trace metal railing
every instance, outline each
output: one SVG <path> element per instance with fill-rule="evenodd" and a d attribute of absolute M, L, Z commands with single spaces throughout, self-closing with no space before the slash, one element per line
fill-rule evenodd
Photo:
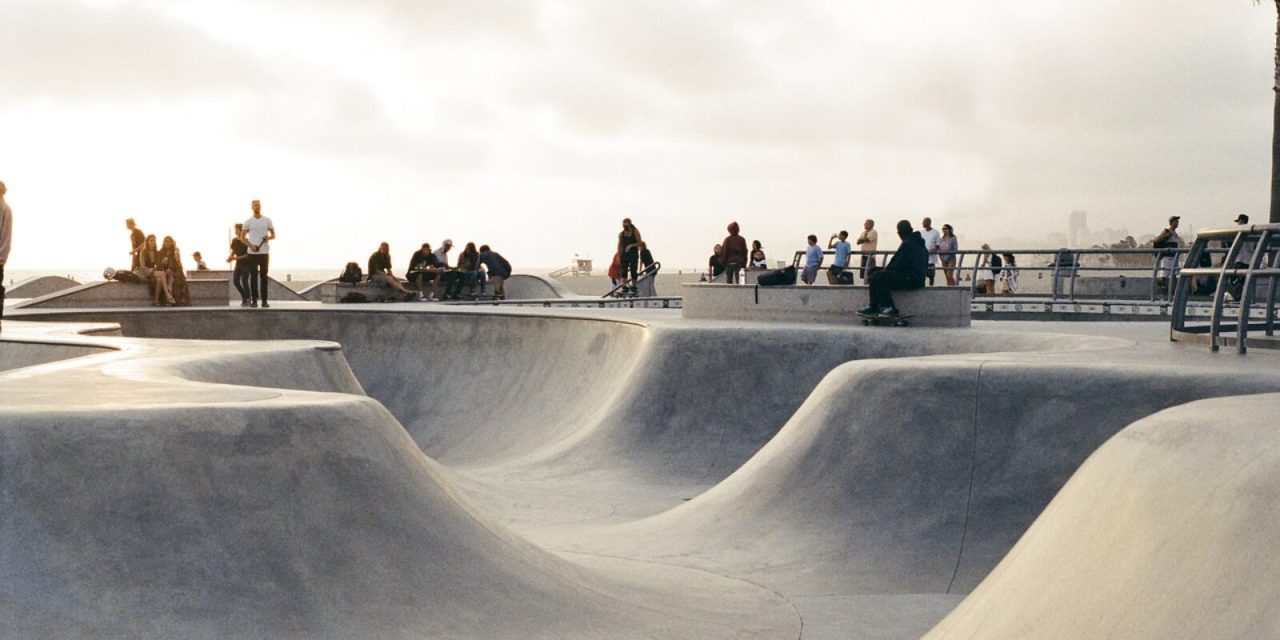
<path fill-rule="evenodd" d="M 635 289 L 638 290 L 642 282 L 654 279 L 661 268 L 661 262 L 654 262 L 645 267 L 638 272 L 634 285 Z M 630 286 L 626 278 L 623 278 L 621 282 L 613 287 L 611 290 L 602 296 L 603 298 L 620 297 L 624 296 L 624 290 Z"/>
<path fill-rule="evenodd" d="M 1006 296 L 1045 298 L 1055 302 L 1074 302 L 1078 300 L 1106 298 L 1143 299 L 1153 302 L 1173 300 L 1173 288 L 1170 283 L 1175 282 L 1182 268 L 1182 258 L 1189 252 L 1190 248 L 1104 248 L 1047 250 L 1041 249 L 1023 249 L 961 250 L 938 255 L 954 255 L 956 259 L 954 270 L 958 284 L 965 273 L 971 285 L 976 285 L 981 271 L 990 267 L 983 263 L 982 256 L 1010 254 L 1017 264 L 1005 265 L 994 274 L 999 282 L 1003 268 L 1014 270 L 1020 275 L 1025 273 L 1044 274 L 1050 278 L 1050 290 L 1042 293 L 1015 292 Z M 1142 294 L 1109 295 L 1077 293 L 1077 281 L 1088 276 L 1114 276 L 1123 281 L 1126 273 L 1136 277 L 1150 277 L 1150 283 Z M 859 258 L 863 256 L 875 256 L 877 266 L 885 266 L 895 251 L 852 252 L 849 269 L 856 272 L 860 271 Z M 797 251 L 791 264 L 799 270 L 805 257 L 805 251 Z M 939 264 L 936 269 L 935 283 L 944 278 L 943 267 Z M 833 256 L 834 252 L 826 249 L 824 256 Z"/>
<path fill-rule="evenodd" d="M 1275 332 L 1277 317 L 1277 289 L 1280 282 L 1280 224 L 1260 224 L 1199 232 L 1188 253 L 1186 263 L 1176 287 L 1171 326 L 1171 341 L 1207 341 L 1212 351 L 1218 351 L 1227 340 L 1223 335 L 1223 331 L 1235 331 L 1234 341 L 1239 353 L 1246 353 L 1250 342 L 1249 331 L 1256 328 L 1265 334 L 1252 340 L 1255 346 L 1280 348 Z M 1213 291 L 1207 324 L 1201 321 L 1198 325 L 1189 312 L 1196 285 L 1212 285 Z M 1261 305 L 1255 298 L 1260 287 L 1265 291 Z M 1234 324 L 1224 324 L 1225 316 L 1234 313 Z M 1213 266 L 1216 256 L 1222 256 L 1218 266 Z M 1228 293 L 1233 299 L 1232 303 L 1227 301 Z"/>

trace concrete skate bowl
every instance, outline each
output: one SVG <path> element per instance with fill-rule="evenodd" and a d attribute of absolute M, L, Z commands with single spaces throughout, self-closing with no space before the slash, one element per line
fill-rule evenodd
<path fill-rule="evenodd" d="M 1084 338 L 955 331 L 887 333 L 837 328 L 701 327 L 648 326 L 633 322 L 531 314 L 413 312 L 322 309 L 242 314 L 239 310 L 159 313 L 115 311 L 38 315 L 46 319 L 90 319 L 118 322 L 127 336 L 237 340 L 322 339 L 339 343 L 363 388 L 396 416 L 428 455 L 452 468 L 468 470 L 513 465 L 559 475 L 568 471 L 622 474 L 629 481 L 641 480 L 681 485 L 709 486 L 739 467 L 782 427 L 826 374 L 847 361 L 964 352 L 1067 350 L 1097 347 L 1096 341 Z"/>
<path fill-rule="evenodd" d="M 760 587 L 698 571 L 602 558 L 564 559 L 525 541 L 469 503 L 381 405 L 344 385 L 346 392 L 296 390 L 326 377 L 294 372 L 316 366 L 316 353 L 341 358 L 330 344 L 302 342 L 206 342 L 107 339 L 127 346 L 110 359 L 81 359 L 78 367 L 42 366 L 0 374 L 0 574 L 0 635 L 7 637 L 142 637 L 795 638 L 800 621 L 783 599 Z M 221 370 L 239 367 L 276 371 L 278 385 L 236 384 Z M 217 383 L 191 381 L 188 373 L 219 375 Z"/>
<path fill-rule="evenodd" d="M 695 324 L 669 325 L 519 314 L 310 310 L 228 312 L 101 312 L 61 316 L 119 321 L 126 335 L 181 338 L 199 335 L 225 339 L 324 339 L 340 343 L 361 386 L 402 422 L 418 446 L 448 467 L 431 466 L 449 493 L 501 532 L 511 525 L 526 539 L 573 559 L 575 580 L 618 585 L 622 574 L 649 571 L 610 593 L 639 588 L 641 601 L 679 600 L 673 564 L 692 570 L 685 577 L 720 575 L 766 587 L 741 601 L 757 603 L 767 615 L 744 618 L 774 630 L 795 622 L 760 593 L 777 592 L 799 611 L 807 636 L 879 637 L 866 620 L 881 623 L 897 637 L 920 636 L 981 580 L 1087 456 L 1122 427 L 1162 408 L 1200 397 L 1279 390 L 1275 376 L 1231 378 L 1204 387 L 1204 362 L 1144 363 L 1118 341 L 970 331 L 888 331 Z M 351 395 L 292 392 L 269 402 L 324 406 Z M 661 637 L 701 636 L 676 624 L 651 633 Z M 272 368 L 283 382 L 306 364 Z M 580 636 L 614 637 L 618 630 L 592 627 Z M 457 634 L 484 638 L 489 629 L 472 625 Z M 337 541 L 333 562 L 351 560 Z M 367 416 L 342 421 L 358 431 Z M 358 606 L 354 585 L 342 602 Z M 225 343 L 236 354 L 253 343 Z M 537 635 L 545 628 L 533 621 L 524 631 Z"/>

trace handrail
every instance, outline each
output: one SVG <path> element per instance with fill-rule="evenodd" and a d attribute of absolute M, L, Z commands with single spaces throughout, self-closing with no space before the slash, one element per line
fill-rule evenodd
<path fill-rule="evenodd" d="M 634 284 L 638 289 L 639 282 L 655 276 L 661 270 L 661 262 L 659 261 L 648 265 L 637 274 Z M 602 296 L 602 298 L 621 297 L 618 292 L 629 286 L 625 277 L 621 282 L 608 292 Z"/>
<path fill-rule="evenodd" d="M 1019 272 L 1043 272 L 1051 274 L 1052 283 L 1050 300 L 1076 302 L 1076 281 L 1082 272 L 1103 274 L 1121 272 L 1150 271 L 1151 287 L 1148 299 L 1153 302 L 1161 298 L 1171 301 L 1173 294 L 1173 284 L 1182 270 L 1182 258 L 1191 250 L 1187 247 L 1171 248 L 1139 248 L 1041 249 L 1024 249 L 958 250 L 946 254 L 957 256 L 956 273 L 969 272 L 972 281 L 976 281 L 980 265 L 980 256 L 994 254 L 1010 254 L 1016 257 L 1044 256 L 1052 259 L 1043 266 L 1028 264 L 1014 264 Z M 1112 257 L 1125 255 L 1138 257 L 1149 256 L 1152 262 L 1127 266 L 1096 266 L 1083 264 L 1083 258 L 1089 256 L 1103 256 Z M 849 256 L 876 256 L 878 264 L 884 265 L 897 251 L 881 250 L 873 252 L 852 252 Z M 791 265 L 799 270 L 806 251 L 796 251 Z M 1166 278 L 1169 284 L 1161 295 L 1160 278 Z M 823 256 L 835 255 L 833 250 L 823 250 Z M 966 266 L 967 258 L 972 258 L 971 266 Z M 819 269 L 830 269 L 825 265 Z"/>
<path fill-rule="evenodd" d="M 1264 321 L 1260 326 L 1268 340 L 1275 339 L 1277 286 L 1280 281 L 1280 224 L 1260 224 L 1201 231 L 1188 252 L 1185 268 L 1181 272 L 1174 299 L 1170 333 L 1171 340 L 1193 339 L 1206 334 L 1212 351 L 1218 351 L 1222 343 L 1223 317 L 1229 310 L 1226 300 L 1229 287 L 1233 288 L 1232 297 L 1238 299 L 1235 304 L 1235 340 L 1238 353 L 1246 353 L 1256 290 L 1260 278 L 1268 284 L 1263 309 Z M 1190 325 L 1187 311 L 1193 283 L 1198 278 L 1217 278 L 1207 327 Z M 1212 255 L 1222 253 L 1224 257 L 1219 267 L 1188 266 L 1208 261 L 1212 265 Z M 1247 262 L 1240 262 L 1241 253 L 1250 252 Z M 1216 242 L 1218 247 L 1210 246 Z"/>

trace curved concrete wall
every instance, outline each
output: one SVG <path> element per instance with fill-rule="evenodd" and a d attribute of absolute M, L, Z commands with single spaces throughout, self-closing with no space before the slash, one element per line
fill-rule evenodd
<path fill-rule="evenodd" d="M 1099 449 L 1083 466 L 1000 565 L 952 614 L 927 636 L 931 640 L 959 638 L 1270 638 L 1280 633 L 1280 564 L 1275 561 L 1274 544 L 1280 533 L 1276 496 L 1280 486 L 1280 454 L 1273 417 L 1280 411 L 1280 394 L 1207 401 L 1174 408 L 1137 422 Z"/>
<path fill-rule="evenodd" d="M 80 285 L 76 280 L 60 276 L 41 276 L 25 280 L 7 288 L 6 297 L 15 299 L 22 298 L 34 298 L 62 291 Z"/>

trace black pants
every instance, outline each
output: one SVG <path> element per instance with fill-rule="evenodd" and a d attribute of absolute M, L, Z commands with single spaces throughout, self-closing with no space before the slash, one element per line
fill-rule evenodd
<path fill-rule="evenodd" d="M 869 279 L 870 287 L 870 302 L 877 310 L 895 306 L 891 294 L 892 290 L 906 290 L 919 288 L 911 279 L 910 275 L 902 271 L 882 269 L 872 273 Z"/>
<path fill-rule="evenodd" d="M 740 274 L 742 267 L 736 263 L 730 263 L 726 265 L 725 271 L 727 275 L 725 280 L 729 284 L 737 284 L 741 283 Z"/>
<path fill-rule="evenodd" d="M 249 263 L 248 268 L 248 276 L 251 299 L 267 302 L 268 280 L 269 254 L 248 254 L 246 259 Z"/>
<path fill-rule="evenodd" d="M 455 299 L 460 296 L 464 278 L 464 273 L 457 271 L 447 271 L 440 274 L 440 283 L 444 290 L 443 297 L 447 299 Z"/>
<path fill-rule="evenodd" d="M 249 283 L 250 271 L 250 266 L 247 257 L 236 260 L 233 275 L 233 284 L 240 295 L 243 301 L 249 301 L 251 292 Z"/>
<path fill-rule="evenodd" d="M 4 285 L 4 265 L 0 263 L 0 320 L 2 322 L 5 299 L 6 289 Z"/>
<path fill-rule="evenodd" d="M 623 280 L 628 280 L 628 277 L 632 283 L 638 278 L 638 272 L 639 252 L 635 253 L 627 253 L 622 255 L 620 263 L 621 271 Z"/>
<path fill-rule="evenodd" d="M 936 266 L 932 264 L 927 266 L 926 276 L 927 282 L 929 286 L 933 286 L 935 278 L 936 272 Z"/>

